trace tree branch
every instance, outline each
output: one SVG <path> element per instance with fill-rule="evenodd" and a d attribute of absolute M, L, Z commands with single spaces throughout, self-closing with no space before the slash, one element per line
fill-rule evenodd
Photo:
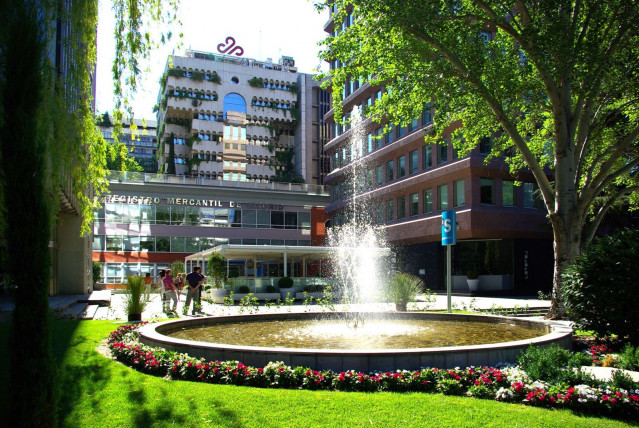
<path fill-rule="evenodd" d="M 606 213 L 612 205 L 624 196 L 631 193 L 635 192 L 639 192 L 639 186 L 631 186 L 633 187 L 628 187 L 621 190 L 612 198 L 606 201 L 602 207 L 598 211 L 592 223 L 588 227 L 582 241 L 584 245 L 591 242 Z"/>

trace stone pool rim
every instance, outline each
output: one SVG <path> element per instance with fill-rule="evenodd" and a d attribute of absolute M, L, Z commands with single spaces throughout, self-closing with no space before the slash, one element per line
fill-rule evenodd
<path fill-rule="evenodd" d="M 193 357 L 214 361 L 236 360 L 248 365 L 263 367 L 271 361 L 282 361 L 289 366 L 302 366 L 317 370 L 329 369 L 338 372 L 350 370 L 365 372 L 378 371 L 415 370 L 424 367 L 448 368 L 474 366 L 493 366 L 504 362 L 515 363 L 517 356 L 530 345 L 547 346 L 555 343 L 567 349 L 571 349 L 572 328 L 564 323 L 546 320 L 538 320 L 478 314 L 463 314 L 404 312 L 365 312 L 375 317 L 390 317 L 404 319 L 429 319 L 499 323 L 507 322 L 544 331 L 543 335 L 533 338 L 507 342 L 473 345 L 421 348 L 357 350 L 268 347 L 247 346 L 195 341 L 175 338 L 162 334 L 174 330 L 218 323 L 249 322 L 259 320 L 279 320 L 322 317 L 327 318 L 345 316 L 346 312 L 296 312 L 286 313 L 224 315 L 180 319 L 145 325 L 139 329 L 140 341 L 146 345 L 188 354 Z"/>

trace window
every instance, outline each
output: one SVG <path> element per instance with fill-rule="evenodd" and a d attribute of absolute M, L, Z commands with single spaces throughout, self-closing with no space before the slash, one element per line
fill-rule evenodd
<path fill-rule="evenodd" d="M 391 160 L 392 161 L 388 161 L 386 165 L 386 182 L 389 182 L 393 180 L 394 178 L 394 170 L 393 161 Z"/>
<path fill-rule="evenodd" d="M 416 129 L 417 131 L 418 121 L 417 119 L 413 119 L 409 125 L 409 132 L 413 133 Z"/>
<path fill-rule="evenodd" d="M 395 127 L 393 126 L 391 126 L 389 131 L 386 135 L 386 144 L 389 144 L 393 142 L 394 141 Z"/>
<path fill-rule="evenodd" d="M 384 222 L 384 208 L 383 204 L 379 203 L 381 204 L 376 204 L 376 223 L 379 224 L 383 224 Z"/>
<path fill-rule="evenodd" d="M 406 174 L 406 167 L 405 163 L 406 163 L 405 155 L 403 155 L 398 158 L 397 178 L 401 178 L 405 176 Z"/>
<path fill-rule="evenodd" d="M 375 131 L 376 138 L 377 137 L 378 137 L 376 141 L 376 149 L 380 149 L 383 145 L 383 130 L 384 129 L 380 128 Z"/>
<path fill-rule="evenodd" d="M 441 212 L 448 209 L 448 186 L 449 185 L 445 184 L 444 185 L 438 186 L 438 208 Z"/>
<path fill-rule="evenodd" d="M 514 187 L 514 182 L 505 180 L 502 183 L 502 198 L 503 206 L 515 206 Z"/>
<path fill-rule="evenodd" d="M 454 181 L 454 206 L 456 207 L 463 206 L 465 203 L 465 184 L 464 180 Z"/>
<path fill-rule="evenodd" d="M 410 195 L 410 215 L 411 217 L 416 216 L 419 214 L 419 198 L 417 193 L 414 193 Z"/>
<path fill-rule="evenodd" d="M 384 181 L 384 176 L 383 167 L 382 165 L 378 165 L 376 168 L 376 182 L 377 186 L 379 186 L 383 185 Z"/>
<path fill-rule="evenodd" d="M 285 215 L 285 228 L 288 229 L 297 229 L 297 212 L 286 212 Z"/>
<path fill-rule="evenodd" d="M 485 137 L 480 140 L 479 144 L 480 150 L 480 154 L 484 155 L 488 155 L 490 152 L 492 148 L 492 139 L 489 137 Z"/>
<path fill-rule="evenodd" d="M 524 199 L 524 207 L 529 208 L 543 209 L 544 205 L 543 200 L 539 197 L 538 192 L 538 188 L 536 184 L 532 183 L 523 183 Z M 108 240 L 107 243 L 108 246 Z"/>
<path fill-rule="evenodd" d="M 106 237 L 106 251 L 121 251 L 122 249 L 122 236 L 111 235 Z"/>
<path fill-rule="evenodd" d="M 413 174 L 417 173 L 418 169 L 418 152 L 419 151 L 415 150 L 409 153 L 409 174 Z"/>
<path fill-rule="evenodd" d="M 402 196 L 397 199 L 397 218 L 400 219 L 404 218 L 406 215 L 406 196 Z"/>
<path fill-rule="evenodd" d="M 311 226 L 311 219 L 310 212 L 298 212 L 297 215 L 298 229 L 306 230 L 310 230 Z"/>
<path fill-rule="evenodd" d="M 373 138 L 372 134 L 367 134 L 366 149 L 366 153 L 369 153 L 373 151 Z"/>
<path fill-rule="evenodd" d="M 104 250 L 105 240 L 105 236 L 103 235 L 94 235 L 93 242 L 93 250 L 98 251 L 102 251 Z"/>
<path fill-rule="evenodd" d="M 423 212 L 426 213 L 431 213 L 433 209 L 433 202 L 432 189 L 427 189 L 425 190 L 424 191 L 424 208 Z"/>
<path fill-rule="evenodd" d="M 422 126 L 426 126 L 432 123 L 432 116 L 431 107 L 430 103 L 429 103 L 425 105 L 422 115 Z"/>
<path fill-rule="evenodd" d="M 423 169 L 427 169 L 431 167 L 432 167 L 432 149 L 430 145 L 426 145 L 423 149 Z"/>
<path fill-rule="evenodd" d="M 446 141 L 439 143 L 438 146 L 438 164 L 440 164 L 447 161 L 448 159 L 447 153 L 448 151 L 448 145 Z"/>
<path fill-rule="evenodd" d="M 283 229 L 284 227 L 284 213 L 281 211 L 271 211 L 271 227 L 274 228 L 279 229 Z"/>
<path fill-rule="evenodd" d="M 242 96 L 236 93 L 230 93 L 225 96 L 223 103 L 223 113 L 225 120 L 227 117 L 227 112 L 229 111 L 242 113 L 246 114 L 247 111 L 246 102 Z"/>
<path fill-rule="evenodd" d="M 388 200 L 386 206 L 386 218 L 387 222 L 390 221 L 392 221 L 394 218 L 394 201 L 392 200 Z"/>
<path fill-rule="evenodd" d="M 480 200 L 481 204 L 494 204 L 494 198 L 493 179 L 485 178 L 480 178 L 480 192 L 481 198 Z"/>

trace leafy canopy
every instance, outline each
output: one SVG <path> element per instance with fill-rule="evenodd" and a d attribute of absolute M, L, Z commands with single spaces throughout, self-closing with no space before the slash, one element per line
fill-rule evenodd
<path fill-rule="evenodd" d="M 318 4 L 319 9 L 334 6 L 334 32 L 326 38 L 321 58 L 334 63 L 326 86 L 332 86 L 336 119 L 343 116 L 342 87 L 350 78 L 387 88 L 381 99 L 365 113 L 379 123 L 386 117 L 390 122 L 405 124 L 419 115 L 426 103 L 433 102 L 436 111 L 433 132 L 426 138 L 432 142 L 452 123 L 459 121 L 464 124 L 454 132 L 453 143 L 463 156 L 484 137 L 493 136 L 492 156 L 508 153 L 507 159 L 514 173 L 525 165 L 533 171 L 551 215 L 557 209 L 556 202 L 562 192 L 568 192 L 580 207 L 587 207 L 606 189 L 613 199 L 630 194 L 633 201 L 637 202 L 637 161 L 639 57 L 637 1 L 620 0 L 591 2 L 554 0 L 544 1 L 487 1 L 446 0 L 434 1 L 364 0 L 337 0 Z M 554 169 L 555 183 L 551 183 L 544 172 Z M 341 25 L 347 17 L 353 14 L 352 25 Z"/>

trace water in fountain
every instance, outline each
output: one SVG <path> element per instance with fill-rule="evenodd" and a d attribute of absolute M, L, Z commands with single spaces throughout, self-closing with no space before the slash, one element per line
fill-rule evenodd
<path fill-rule="evenodd" d="M 346 156 L 350 157 L 350 163 L 344 167 L 347 185 L 340 187 L 348 192 L 348 198 L 342 197 L 346 204 L 342 224 L 334 225 L 327 233 L 328 245 L 336 249 L 332 259 L 335 273 L 339 282 L 339 291 L 346 304 L 358 304 L 379 301 L 382 283 L 387 275 L 390 253 L 385 247 L 384 231 L 382 227 L 374 225 L 374 208 L 369 198 L 369 193 L 372 187 L 372 171 L 364 157 L 367 141 L 359 110 L 355 108 L 352 114 L 350 142 Z M 354 315 L 353 324 L 357 325 L 362 322 Z"/>

